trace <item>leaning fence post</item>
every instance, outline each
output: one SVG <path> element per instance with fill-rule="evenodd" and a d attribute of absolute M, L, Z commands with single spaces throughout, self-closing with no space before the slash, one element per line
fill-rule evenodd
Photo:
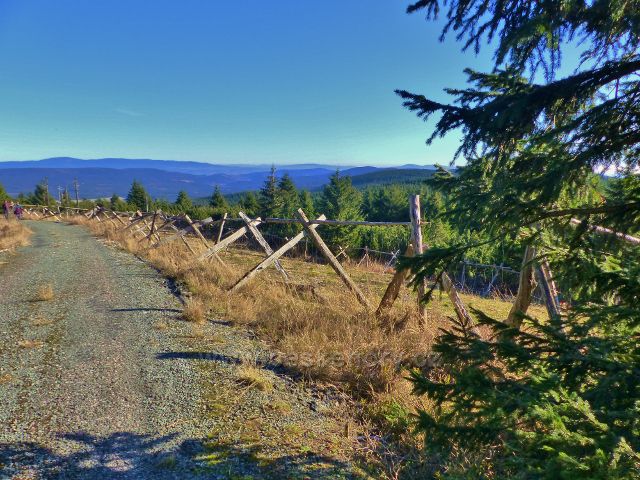
<path fill-rule="evenodd" d="M 558 292 L 547 260 L 543 259 L 539 264 L 538 274 L 538 278 L 541 284 L 543 294 L 545 298 L 545 304 L 550 318 L 553 319 L 560 316 L 560 308 Z"/>
<path fill-rule="evenodd" d="M 228 214 L 225 212 L 221 220 L 220 226 L 217 237 L 216 244 L 221 242 L 223 231 Z"/>
<path fill-rule="evenodd" d="M 306 215 L 302 209 L 297 209 L 297 215 L 301 221 L 303 227 L 309 237 L 327 260 L 334 270 L 348 287 L 356 296 L 359 302 L 369 310 L 371 310 L 371 308 L 368 301 L 357 285 L 353 282 L 337 259 L 330 250 L 316 231 L 312 228 Z"/>
<path fill-rule="evenodd" d="M 242 212 L 238 212 L 239 216 L 244 220 L 246 226 L 263 249 L 268 256 L 273 254 L 273 250 L 254 224 L 252 219 L 251 219 Z M 275 260 L 274 263 L 275 268 L 282 274 L 286 281 L 289 279 L 288 275 L 278 260 Z"/>
<path fill-rule="evenodd" d="M 207 250 L 210 246 L 201 232 L 196 224 L 192 221 L 190 217 L 185 212 L 184 217 L 186 221 L 187 221 L 191 228 L 196 234 Z"/>
<path fill-rule="evenodd" d="M 523 258 L 519 279 L 518 291 L 516 297 L 505 322 L 505 324 L 511 327 L 520 328 L 522 321 L 522 315 L 526 314 L 531 302 L 532 294 L 535 287 L 534 267 L 533 263 L 535 256 L 535 248 L 527 245 Z"/>
<path fill-rule="evenodd" d="M 376 312 L 376 316 L 380 316 L 386 311 L 391 308 L 396 299 L 403 284 L 410 272 L 408 268 L 402 268 L 404 269 L 397 270 L 387 288 Z M 409 244 L 405 252 L 405 257 L 411 257 L 414 253 L 414 249 L 412 244 Z"/>

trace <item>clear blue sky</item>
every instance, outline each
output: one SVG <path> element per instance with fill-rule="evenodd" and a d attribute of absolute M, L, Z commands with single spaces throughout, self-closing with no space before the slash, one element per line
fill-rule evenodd
<path fill-rule="evenodd" d="M 0 0 L 0 160 L 38 159 L 53 156 L 155 158 L 230 163 L 293 163 L 312 162 L 358 165 L 449 162 L 458 143 L 453 136 L 426 147 L 427 125 L 403 108 L 393 89 L 403 88 L 444 100 L 443 87 L 464 85 L 463 67 L 488 68 L 489 50 L 476 57 L 471 53 L 461 54 L 459 43 L 438 41 L 440 25 L 426 22 L 422 15 L 405 15 L 405 0 L 326 0 L 322 2 L 295 0 L 95 0 Z"/>

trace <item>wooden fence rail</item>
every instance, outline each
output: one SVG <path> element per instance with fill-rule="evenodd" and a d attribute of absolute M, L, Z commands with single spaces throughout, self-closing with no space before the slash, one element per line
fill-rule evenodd
<path fill-rule="evenodd" d="M 287 284 L 290 279 L 279 259 L 305 238 L 310 240 L 347 287 L 367 310 L 372 311 L 369 299 L 351 278 L 338 259 L 344 252 L 342 246 L 336 256 L 326 244 L 316 229 L 322 225 L 338 227 L 343 226 L 387 227 L 398 226 L 410 228 L 411 243 L 404 256 L 421 255 L 427 247 L 423 244 L 422 231 L 423 220 L 420 210 L 420 195 L 412 195 L 409 201 L 410 222 L 377 222 L 327 219 L 323 214 L 315 219 L 308 219 L 304 211 L 298 209 L 297 218 L 251 218 L 241 211 L 238 218 L 231 218 L 226 214 L 219 220 L 207 219 L 194 221 L 186 214 L 168 215 L 159 210 L 152 212 L 119 212 L 100 207 L 88 209 L 31 205 L 23 205 L 28 212 L 42 219 L 53 218 L 62 222 L 62 215 L 77 214 L 99 222 L 108 221 L 122 232 L 141 236 L 140 241 L 147 241 L 147 248 L 157 248 L 180 239 L 197 261 L 201 262 L 213 257 L 224 265 L 218 254 L 247 234 L 254 238 L 265 253 L 265 258 L 243 275 L 228 291 L 235 293 L 272 264 L 281 274 Z M 531 246 L 526 248 L 520 275 L 518 292 L 505 323 L 518 329 L 528 308 L 538 279 L 550 317 L 562 315 L 558 291 L 546 258 L 536 255 L 536 250 Z M 274 251 L 258 228 L 266 224 L 300 224 L 303 230 Z M 405 269 L 396 272 L 388 286 L 376 311 L 377 316 L 385 315 L 396 299 L 402 286 L 411 280 L 411 272 Z M 444 270 L 438 276 L 442 289 L 449 297 L 457 317 L 469 325 L 473 323 L 450 277 Z M 589 230 L 597 233 L 614 236 L 632 245 L 640 245 L 640 239 L 602 227 L 589 225 Z M 426 284 L 421 282 L 418 286 L 418 308 L 422 325 L 426 325 L 425 302 Z M 201 227 L 219 225 L 217 236 L 210 241 L 205 236 Z M 191 232 L 205 250 L 198 254 L 186 238 Z M 241 226 L 223 238 L 223 227 L 231 222 L 242 222 Z M 571 218 L 571 224 L 580 224 L 579 220 Z M 181 229 L 176 226 L 179 222 L 187 226 Z M 390 263 L 397 259 L 398 251 L 392 257 Z M 365 259 L 370 251 L 365 249 Z"/>

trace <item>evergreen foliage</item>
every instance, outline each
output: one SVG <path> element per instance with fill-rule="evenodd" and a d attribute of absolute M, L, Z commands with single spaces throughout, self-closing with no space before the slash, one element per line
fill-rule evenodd
<path fill-rule="evenodd" d="M 30 204 L 41 205 L 49 205 L 52 201 L 50 193 L 49 193 L 47 184 L 45 180 L 42 180 L 35 188 L 34 193 L 29 196 L 28 201 Z"/>
<path fill-rule="evenodd" d="M 224 211 L 228 210 L 229 206 L 224 196 L 221 191 L 219 186 L 216 186 L 209 202 L 210 206 L 217 211 L 220 211 L 224 213 Z"/>
<path fill-rule="evenodd" d="M 253 192 L 248 192 L 240 199 L 239 204 L 239 208 L 250 217 L 254 217 L 257 216 L 260 209 L 260 205 L 256 196 Z"/>
<path fill-rule="evenodd" d="M 6 200 L 11 200 L 4 187 L 1 183 L 0 186 L 0 203 L 4 202 Z"/>
<path fill-rule="evenodd" d="M 175 203 L 175 206 L 181 211 L 186 212 L 193 207 L 193 203 L 186 191 L 183 190 L 178 193 Z"/>
<path fill-rule="evenodd" d="M 442 459 L 441 478 L 635 479 L 640 477 L 640 314 L 640 249 L 594 233 L 588 226 L 597 224 L 619 232 L 636 231 L 640 215 L 640 183 L 637 172 L 640 161 L 640 1 L 565 2 L 561 1 L 527 2 L 516 0 L 507 2 L 447 1 L 447 22 L 443 35 L 452 29 L 467 48 L 479 49 L 484 42 L 495 45 L 495 69 L 487 74 L 468 70 L 469 88 L 448 90 L 456 102 L 446 105 L 406 91 L 398 91 L 406 106 L 423 118 L 440 115 L 428 142 L 459 128 L 463 133 L 459 152 L 469 162 L 456 176 L 442 170 L 430 183 L 448 194 L 452 206 L 441 217 L 452 225 L 469 225 L 468 234 L 445 247 L 429 249 L 423 256 L 405 261 L 417 275 L 416 280 L 440 272 L 473 250 L 500 241 L 535 247 L 539 257 L 548 259 L 568 309 L 550 319 L 525 317 L 522 330 L 507 328 L 502 322 L 475 310 L 478 320 L 492 329 L 495 335 L 481 339 L 459 322 L 442 334 L 434 347 L 447 374 L 436 375 L 428 371 L 412 373 L 416 394 L 427 395 L 438 408 L 420 412 L 418 427 L 426 434 L 427 446 Z M 555 78 L 565 44 L 579 38 L 583 64 L 566 78 Z M 602 196 L 597 193 L 593 171 L 615 169 L 619 177 Z M 411 5 L 409 11 L 423 11 L 431 20 L 439 13 L 442 1 L 422 0 Z M 572 217 L 582 221 L 577 227 L 570 224 Z"/>
<path fill-rule="evenodd" d="M 277 204 L 279 208 L 275 215 L 282 218 L 296 218 L 297 209 L 301 208 L 300 199 L 300 195 L 293 181 L 289 175 L 285 174 L 279 181 L 277 190 L 278 200 Z M 288 238 L 295 236 L 301 230 L 301 226 L 297 224 L 283 224 L 278 226 L 277 233 L 282 236 Z"/>
<path fill-rule="evenodd" d="M 136 209 L 142 211 L 146 211 L 149 203 L 149 196 L 148 194 L 140 182 L 134 180 L 131 187 L 126 199 L 127 203 Z"/>
<path fill-rule="evenodd" d="M 349 176 L 342 176 L 338 170 L 330 178 L 329 182 L 323 189 L 319 204 L 319 211 L 327 216 L 327 218 L 337 220 L 363 220 L 364 216 L 361 209 L 362 201 L 362 193 L 354 187 Z M 320 227 L 324 238 L 332 245 L 345 247 L 356 244 L 360 231 L 359 227 L 336 227 L 324 228 Z"/>
<path fill-rule="evenodd" d="M 259 193 L 260 216 L 264 218 L 276 217 L 281 208 L 281 204 L 279 194 L 278 183 L 275 166 L 272 166 L 271 171 Z"/>

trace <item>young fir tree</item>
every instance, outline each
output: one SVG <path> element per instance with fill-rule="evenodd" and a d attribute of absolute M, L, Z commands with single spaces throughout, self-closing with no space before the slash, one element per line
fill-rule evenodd
<path fill-rule="evenodd" d="M 314 200 L 311 194 L 308 190 L 301 190 L 300 195 L 299 201 L 300 207 L 304 211 L 308 218 L 314 218 L 317 216 L 315 206 Z"/>
<path fill-rule="evenodd" d="M 215 186 L 212 196 L 209 201 L 209 205 L 218 212 L 223 213 L 229 209 L 228 203 L 226 199 L 222 193 L 219 186 Z"/>
<path fill-rule="evenodd" d="M 362 194 L 352 184 L 351 177 L 347 176 L 342 176 L 338 170 L 330 178 L 329 182 L 323 189 L 319 204 L 319 209 L 328 219 L 339 220 L 363 220 L 364 218 L 361 210 L 362 200 Z M 360 232 L 358 227 L 328 227 L 323 230 L 323 235 L 329 243 L 335 246 L 340 246 L 344 248 L 357 246 Z"/>
<path fill-rule="evenodd" d="M 283 175 L 278 183 L 278 196 L 279 200 L 278 205 L 279 208 L 276 216 L 284 218 L 296 218 L 297 209 L 300 208 L 300 197 L 297 189 L 289 174 Z M 287 238 L 294 236 L 301 230 L 300 224 L 283 224 L 278 226 L 277 234 Z"/>
<path fill-rule="evenodd" d="M 240 210 L 247 214 L 249 217 L 253 217 L 257 216 L 260 209 L 260 205 L 256 196 L 253 192 L 247 192 L 241 199 L 239 203 Z"/>
<path fill-rule="evenodd" d="M 445 216 L 460 224 L 477 225 L 488 243 L 515 237 L 536 248 L 537 260 L 547 259 L 568 307 L 549 319 L 520 315 L 521 329 L 476 310 L 476 318 L 493 330 L 493 335 L 476 336 L 467 325 L 459 324 L 440 336 L 434 347 L 447 374 L 439 376 L 414 371 L 415 393 L 427 395 L 437 408 L 419 413 L 419 428 L 426 433 L 427 447 L 436 449 L 443 460 L 442 478 L 640 479 L 640 260 L 639 247 L 593 232 L 590 225 L 600 225 L 621 233 L 637 227 L 640 217 L 640 186 L 637 173 L 640 161 L 640 1 L 617 2 L 513 1 L 506 2 L 452 1 L 447 3 L 445 33 L 453 29 L 466 46 L 477 50 L 485 43 L 495 48 L 495 70 L 485 73 L 468 70 L 469 88 L 447 90 L 456 100 L 446 105 L 406 91 L 398 91 L 408 107 L 424 119 L 440 114 L 429 142 L 454 130 L 463 132 L 459 153 L 468 160 L 457 176 L 441 172 L 433 183 L 447 192 L 454 206 Z M 445 269 L 475 246 L 460 240 L 445 248 L 427 250 L 423 256 L 406 261 L 417 275 L 416 281 Z M 615 169 L 625 185 L 612 195 L 588 200 L 594 171 Z M 563 51 L 568 43 L 581 52 L 582 63 L 575 72 L 556 78 Z M 408 7 L 435 19 L 443 5 L 438 0 L 422 0 Z"/>
<path fill-rule="evenodd" d="M 279 194 L 278 183 L 275 166 L 272 166 L 270 173 L 259 193 L 260 214 L 263 218 L 276 217 L 281 208 L 281 200 Z"/>
<path fill-rule="evenodd" d="M 142 211 L 146 211 L 149 205 L 149 196 L 148 194 L 140 182 L 134 180 L 130 189 L 127 196 L 126 201 L 130 206 L 138 210 Z"/>
<path fill-rule="evenodd" d="M 46 180 L 42 180 L 39 184 L 36 185 L 34 192 L 29 199 L 29 203 L 37 205 L 49 205 L 52 199 L 50 194 L 48 190 L 48 186 Z"/>
<path fill-rule="evenodd" d="M 193 203 L 186 191 L 183 190 L 178 193 L 175 204 L 179 209 L 180 211 L 185 212 L 193 207 Z"/>
<path fill-rule="evenodd" d="M 117 211 L 118 202 L 120 201 L 120 197 L 115 193 L 113 193 L 111 198 L 110 199 L 110 209 L 115 211 L 116 209 Z"/>

